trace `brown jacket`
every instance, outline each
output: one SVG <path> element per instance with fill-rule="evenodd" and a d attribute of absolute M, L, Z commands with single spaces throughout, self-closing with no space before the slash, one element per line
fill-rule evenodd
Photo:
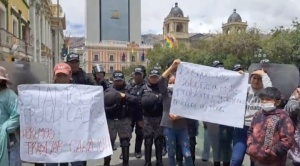
<path fill-rule="evenodd" d="M 276 110 L 268 112 L 262 111 L 257 112 L 254 117 L 252 121 L 251 125 L 248 131 L 247 149 L 247 153 L 250 157 L 252 161 L 265 165 L 280 166 L 284 166 L 286 162 L 286 158 L 288 150 L 294 145 L 294 127 L 293 123 L 288 114 L 284 111 L 280 109 L 276 109 Z M 274 132 L 269 132 L 273 129 Z M 275 125 L 269 125 L 273 123 Z"/>

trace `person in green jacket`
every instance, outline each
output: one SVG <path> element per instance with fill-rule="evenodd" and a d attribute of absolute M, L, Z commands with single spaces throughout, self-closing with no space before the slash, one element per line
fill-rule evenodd
<path fill-rule="evenodd" d="M 23 166 L 20 157 L 20 144 L 19 139 L 20 141 L 19 134 L 19 121 L 18 104 L 18 100 L 17 96 L 13 90 L 9 89 L 7 85 L 11 83 L 7 76 L 6 69 L 0 65 L 0 122 L 0 144 L 1 142 L 0 151 L 0 166 Z"/>

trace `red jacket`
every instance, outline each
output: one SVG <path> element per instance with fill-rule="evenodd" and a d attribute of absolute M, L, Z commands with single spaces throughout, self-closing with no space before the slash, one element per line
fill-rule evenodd
<path fill-rule="evenodd" d="M 280 166 L 285 166 L 287 153 L 290 148 L 294 145 L 294 126 L 292 121 L 289 116 L 285 111 L 280 109 L 276 109 L 276 110 L 268 112 L 262 111 L 257 112 L 254 116 L 250 127 L 248 131 L 247 149 L 247 153 L 250 157 L 252 161 L 265 165 Z M 278 121 L 274 123 L 273 127 L 268 128 L 274 128 L 274 133 L 268 133 L 267 130 L 268 126 L 274 118 L 278 118 Z M 269 141 L 265 141 L 266 136 L 269 136 L 270 143 L 269 146 L 265 143 Z"/>

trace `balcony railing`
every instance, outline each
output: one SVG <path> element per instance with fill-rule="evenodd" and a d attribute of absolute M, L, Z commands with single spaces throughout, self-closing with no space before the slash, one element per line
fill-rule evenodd
<path fill-rule="evenodd" d="M 23 40 L 18 38 L 11 33 L 6 30 L 7 29 L 0 28 L 0 46 L 10 48 L 15 44 L 19 46 L 18 51 L 25 54 L 25 55 L 32 56 L 33 54 L 33 46 Z"/>

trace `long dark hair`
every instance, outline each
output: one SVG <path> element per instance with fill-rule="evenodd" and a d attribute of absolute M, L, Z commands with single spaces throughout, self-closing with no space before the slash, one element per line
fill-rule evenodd
<path fill-rule="evenodd" d="M 7 81 L 5 80 L 1 80 L 0 85 L 0 89 L 4 89 L 7 88 Z"/>

